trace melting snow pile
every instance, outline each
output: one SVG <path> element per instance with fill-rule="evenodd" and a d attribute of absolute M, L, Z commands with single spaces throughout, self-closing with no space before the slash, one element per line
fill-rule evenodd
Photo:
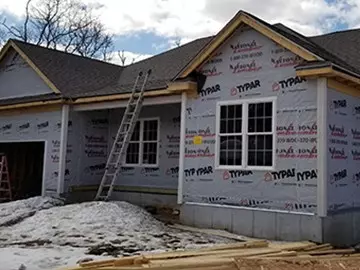
<path fill-rule="evenodd" d="M 47 197 L 35 197 L 24 200 L 20 200 L 6 203 L 0 203 L 0 226 L 8 226 L 19 222 L 33 215 L 38 211 L 56 206 L 63 205 L 62 201 L 58 199 Z"/>
<path fill-rule="evenodd" d="M 30 270 L 56 269 L 68 265 L 74 265 L 79 259 L 100 257 L 106 258 L 110 256 L 129 255 L 162 250 L 169 250 L 231 242 L 227 239 L 196 233 L 185 232 L 172 229 L 154 218 L 147 212 L 141 208 L 125 202 L 90 202 L 78 204 L 64 205 L 62 201 L 56 199 L 43 197 L 36 197 L 30 199 L 0 204 L 0 255 L 1 269 L 16 270 L 23 264 Z"/>
<path fill-rule="evenodd" d="M 182 232 L 168 228 L 163 223 L 156 220 L 147 212 L 141 208 L 125 202 L 86 202 L 88 203 L 74 204 L 47 209 L 40 211 L 16 224 L 9 227 L 0 227 L 1 246 L 45 244 L 60 246 L 67 246 L 83 248 L 87 247 L 89 254 L 98 255 L 126 255 L 135 254 L 146 251 L 183 248 L 195 245 L 202 245 L 211 244 L 217 242 L 227 242 L 226 240 L 206 235 Z"/>

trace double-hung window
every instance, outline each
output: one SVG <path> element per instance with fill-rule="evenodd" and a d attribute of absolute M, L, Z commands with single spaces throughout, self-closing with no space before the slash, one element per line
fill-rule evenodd
<path fill-rule="evenodd" d="M 218 102 L 217 107 L 217 117 L 216 159 L 216 167 L 220 169 L 261 170 L 271 170 L 275 168 L 275 149 L 276 119 L 276 98 L 272 97 L 268 98 Z"/>
<path fill-rule="evenodd" d="M 151 119 L 139 119 L 135 127 L 131 138 L 128 147 L 126 155 L 126 165 L 133 166 L 158 166 L 159 146 L 159 118 L 153 118 Z"/>

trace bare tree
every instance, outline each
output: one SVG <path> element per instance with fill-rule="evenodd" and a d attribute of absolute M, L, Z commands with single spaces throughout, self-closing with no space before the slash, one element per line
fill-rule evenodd
<path fill-rule="evenodd" d="M 25 8 L 25 18 L 22 25 L 15 26 L 7 24 L 7 22 L 3 20 L 2 25 L 8 32 L 12 36 L 21 40 L 50 48 L 58 49 L 88 57 L 101 58 L 108 61 L 109 52 L 113 46 L 113 39 L 112 35 L 108 34 L 104 26 L 94 14 L 98 6 L 84 4 L 77 0 L 27 0 Z"/>
<path fill-rule="evenodd" d="M 120 50 L 122 51 L 118 51 L 117 53 L 120 60 L 121 65 L 124 66 L 126 65 L 126 60 L 128 59 L 126 55 L 125 57 L 125 53 L 124 50 Z M 132 64 L 142 55 L 137 55 L 137 56 L 132 58 L 130 64 Z"/>
<path fill-rule="evenodd" d="M 118 56 L 120 60 L 122 66 L 125 66 L 125 63 L 127 58 L 124 53 L 124 50 L 116 52 L 118 53 Z"/>
<path fill-rule="evenodd" d="M 181 39 L 179 38 L 174 41 L 176 42 L 174 42 L 177 47 L 180 47 L 181 43 Z"/>
<path fill-rule="evenodd" d="M 6 34 L 4 30 L 4 28 L 3 30 L 0 26 L 0 49 L 1 49 L 3 44 L 5 41 Z M 0 12 L 0 21 L 1 21 L 3 20 L 3 16 Z"/>

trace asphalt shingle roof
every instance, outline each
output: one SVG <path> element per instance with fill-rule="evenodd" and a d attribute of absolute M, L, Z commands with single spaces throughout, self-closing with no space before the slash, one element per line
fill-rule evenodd
<path fill-rule="evenodd" d="M 175 79 L 179 72 L 187 66 L 190 62 L 211 40 L 213 36 L 199 39 L 152 57 L 124 67 L 59 51 L 22 42 L 17 40 L 12 40 L 34 63 L 59 90 L 63 97 L 74 98 L 108 95 L 129 92 L 139 71 L 145 72 L 151 68 L 152 72 L 150 79 L 145 90 L 161 89 L 166 88 L 168 82 Z M 360 29 L 334 33 L 313 37 L 306 37 L 281 24 L 272 25 L 250 14 L 243 12 L 278 33 L 327 61 L 338 65 L 353 72 L 360 74 L 360 59 L 359 55 L 360 47 Z M 53 99 L 59 98 L 59 95 L 42 96 L 32 97 L 36 100 L 40 98 Z M 23 102 L 20 98 L 8 102 Z M 8 101 L 2 100 L 0 105 Z"/>
<path fill-rule="evenodd" d="M 320 46 L 327 49 L 327 50 L 358 70 L 360 70 L 360 29 L 352 29 L 354 30 L 349 30 L 338 32 L 331 33 L 323 35 L 318 36 L 314 36 L 310 38 L 311 40 Z"/>
<path fill-rule="evenodd" d="M 140 71 L 146 72 L 148 69 L 152 69 L 151 76 L 147 84 L 146 90 L 166 88 L 168 82 L 172 80 L 183 67 L 210 41 L 211 37 L 199 39 L 181 46 L 125 67 L 120 66 L 63 52 L 26 43 L 17 40 L 13 40 L 16 44 L 34 63 L 59 90 L 66 97 L 76 98 L 116 94 L 128 92 L 131 90 L 136 77 Z"/>
<path fill-rule="evenodd" d="M 50 93 L 48 94 L 44 94 L 32 96 L 19 97 L 4 99 L 0 99 L 0 106 L 3 105 L 11 105 L 21 103 L 27 103 L 32 102 L 43 101 L 56 100 L 61 99 L 61 95 L 59 94 L 54 93 Z"/>
<path fill-rule="evenodd" d="M 31 60 L 44 74 L 59 90 L 64 96 L 69 97 L 81 93 L 85 91 L 90 92 L 108 85 L 115 82 L 119 79 L 121 73 L 124 68 L 123 67 L 108 63 L 63 52 L 34 45 L 16 40 L 12 40 Z"/>

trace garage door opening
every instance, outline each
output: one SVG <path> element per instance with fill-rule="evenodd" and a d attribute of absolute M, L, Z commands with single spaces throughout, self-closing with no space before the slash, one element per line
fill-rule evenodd
<path fill-rule="evenodd" d="M 21 142 L 1 143 L 0 141 L 0 153 L 4 153 L 7 157 L 9 169 L 11 185 L 13 194 L 13 200 L 24 199 L 35 196 L 40 196 L 42 192 L 43 168 L 44 156 L 45 142 Z"/>

